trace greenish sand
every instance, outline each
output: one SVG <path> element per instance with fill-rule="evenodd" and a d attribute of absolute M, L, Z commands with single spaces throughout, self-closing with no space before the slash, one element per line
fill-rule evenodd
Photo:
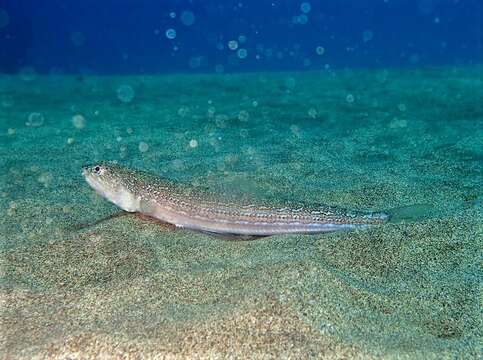
<path fill-rule="evenodd" d="M 482 308 L 483 180 L 483 67 L 455 68 L 220 75 L 191 75 L 112 77 L 39 76 L 26 82 L 19 77 L 0 76 L 0 303 L 1 309 L 0 358 L 146 358 L 160 356 L 212 358 L 230 356 L 274 357 L 468 359 L 481 357 Z M 220 192 L 276 200 L 326 204 L 358 209 L 388 210 L 394 215 L 393 222 L 363 231 L 304 236 L 276 236 L 252 242 L 229 242 L 194 232 L 170 229 L 134 216 L 119 217 L 79 229 L 117 211 L 116 207 L 94 194 L 80 175 L 81 165 L 107 159 Z M 119 100 L 117 90 L 122 84 L 132 87 L 135 96 L 128 103 Z M 125 86 L 119 97 L 127 101 Z"/>

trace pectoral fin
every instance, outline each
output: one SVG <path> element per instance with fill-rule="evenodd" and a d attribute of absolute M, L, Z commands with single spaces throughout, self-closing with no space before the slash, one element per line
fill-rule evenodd
<path fill-rule="evenodd" d="M 95 226 L 106 221 L 114 219 L 120 217 L 128 215 L 132 214 L 131 213 L 124 211 L 120 211 L 115 213 L 114 213 L 102 218 L 90 223 L 85 223 L 77 224 L 72 227 L 72 230 L 76 231 L 83 230 L 90 227 Z"/>

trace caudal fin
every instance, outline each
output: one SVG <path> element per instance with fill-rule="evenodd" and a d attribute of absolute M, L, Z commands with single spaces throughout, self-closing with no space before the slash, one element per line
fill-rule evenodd
<path fill-rule="evenodd" d="M 399 222 L 413 222 L 428 219 L 447 216 L 461 210 L 476 207 L 481 207 L 481 199 L 478 200 L 461 202 L 449 205 L 427 204 L 416 204 L 394 208 L 387 211 L 390 217 L 390 222 L 398 223 Z"/>
<path fill-rule="evenodd" d="M 436 207 L 430 204 L 414 204 L 412 205 L 404 206 L 391 209 L 387 211 L 390 216 L 390 222 L 399 222 L 403 221 L 410 222 L 426 219 L 434 217 L 437 213 Z"/>

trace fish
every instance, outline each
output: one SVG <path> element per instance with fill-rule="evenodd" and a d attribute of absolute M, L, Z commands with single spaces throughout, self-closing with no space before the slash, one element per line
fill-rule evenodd
<path fill-rule="evenodd" d="M 198 188 L 164 178 L 145 171 L 133 169 L 112 162 L 100 162 L 95 164 L 82 166 L 82 174 L 90 187 L 103 197 L 126 212 L 137 213 L 171 224 L 178 228 L 188 229 L 214 235 L 246 239 L 285 234 L 315 234 L 346 230 L 362 229 L 387 222 L 390 216 L 386 212 L 354 211 L 325 205 L 292 207 L 285 204 L 275 206 L 270 202 L 260 200 L 235 202 Z"/>

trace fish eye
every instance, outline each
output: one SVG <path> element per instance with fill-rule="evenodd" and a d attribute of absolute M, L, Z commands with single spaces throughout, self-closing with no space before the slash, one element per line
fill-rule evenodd
<path fill-rule="evenodd" d="M 99 166 L 95 166 L 94 171 L 97 173 L 101 172 L 100 171 L 100 167 Z"/>

